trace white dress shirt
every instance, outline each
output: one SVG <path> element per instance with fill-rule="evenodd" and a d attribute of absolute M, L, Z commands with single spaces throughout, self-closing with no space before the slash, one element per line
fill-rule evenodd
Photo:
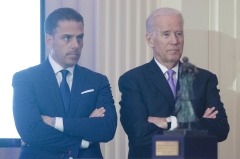
<path fill-rule="evenodd" d="M 49 61 L 53 69 L 56 76 L 56 77 L 59 87 L 62 80 L 62 75 L 60 71 L 64 69 L 57 63 L 52 59 L 51 55 L 49 55 Z M 69 86 L 71 92 L 71 90 L 73 79 L 73 74 L 75 66 L 73 66 L 66 69 L 66 70 L 70 71 L 69 72 L 66 78 L 66 80 Z M 64 131 L 63 120 L 63 118 L 61 117 L 55 117 L 55 124 L 54 128 L 62 132 Z M 88 141 L 82 140 L 81 147 L 82 148 L 88 148 L 89 144 L 89 142 Z"/>
<path fill-rule="evenodd" d="M 168 130 L 173 130 L 177 128 L 178 124 L 177 122 L 177 118 L 174 116 L 170 116 L 171 118 L 171 128 Z M 154 58 L 155 61 L 160 68 L 164 74 L 165 78 L 168 79 L 168 75 L 167 73 L 168 69 L 164 66 L 161 64 Z M 178 71 L 179 63 L 174 67 L 171 69 L 175 71 L 175 75 L 174 73 L 173 78 L 175 81 L 173 82 L 177 83 L 178 73 Z"/>

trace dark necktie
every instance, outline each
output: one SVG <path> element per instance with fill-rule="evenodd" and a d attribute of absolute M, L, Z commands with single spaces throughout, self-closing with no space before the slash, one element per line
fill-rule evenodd
<path fill-rule="evenodd" d="M 66 78 L 69 72 L 68 70 L 62 70 L 60 71 L 62 74 L 62 80 L 60 84 L 60 88 L 62 96 L 63 102 L 64 102 L 65 112 L 67 116 L 68 114 L 69 108 L 71 100 L 71 98 L 69 86 L 66 80 Z"/>
<path fill-rule="evenodd" d="M 176 85 L 174 81 L 173 76 L 175 72 L 174 70 L 169 70 L 167 71 L 168 77 L 168 82 L 170 86 L 173 93 L 174 99 L 176 98 Z"/>

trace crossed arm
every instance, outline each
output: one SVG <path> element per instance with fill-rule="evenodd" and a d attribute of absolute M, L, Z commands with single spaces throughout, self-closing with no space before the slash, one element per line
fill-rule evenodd
<path fill-rule="evenodd" d="M 97 108 L 93 111 L 89 117 L 89 118 L 94 117 L 104 117 L 104 114 L 106 110 L 105 111 L 104 107 L 100 107 L 102 108 Z M 56 123 L 54 122 L 55 118 L 53 117 L 52 117 L 41 115 L 41 117 L 44 123 L 50 126 L 54 127 L 56 126 L 52 123 Z M 23 140 L 22 143 L 22 145 L 25 145 L 26 144 Z"/>
<path fill-rule="evenodd" d="M 100 107 L 102 108 L 97 108 L 93 111 L 89 117 L 89 118 L 96 117 L 103 117 L 106 115 L 104 114 L 106 110 L 105 111 L 104 107 Z M 41 117 L 44 123 L 55 128 L 56 128 L 55 125 L 55 119 L 56 121 L 55 117 L 52 117 L 41 115 Z M 84 143 L 82 140 L 82 143 L 80 147 L 85 148 L 86 148 L 92 143 L 84 140 Z"/>
<path fill-rule="evenodd" d="M 97 108 L 93 111 L 89 117 L 89 118 L 94 117 L 104 117 L 105 114 L 104 114 L 106 110 L 105 111 L 104 107 L 100 107 L 102 108 Z M 53 125 L 55 118 L 56 117 L 51 117 L 43 115 L 41 115 L 41 117 L 44 123 L 46 124 L 54 127 L 56 125 Z"/>
<path fill-rule="evenodd" d="M 198 90 L 198 92 L 197 96 L 200 97 L 193 102 L 196 106 L 196 114 L 198 114 L 198 117 L 202 116 L 198 122 L 198 128 L 208 130 L 209 134 L 217 137 L 219 142 L 223 141 L 227 138 L 229 130 L 229 125 L 227 119 L 227 117 L 223 104 L 220 99 L 219 91 L 217 88 L 218 83 L 216 75 L 210 74 L 207 75 L 205 81 L 202 85 L 205 85 L 204 90 L 203 88 L 201 89 L 199 84 L 197 88 L 194 89 Z M 150 119 L 149 123 L 150 122 L 158 126 L 158 127 L 165 128 L 166 126 L 166 120 L 161 119 L 162 121 L 161 123 L 159 118 L 157 120 L 154 116 L 154 119 Z M 204 111 L 205 110 L 202 110 L 204 106 L 208 108 Z M 165 121 L 164 123 L 162 122 Z"/>
<path fill-rule="evenodd" d="M 161 128 L 166 129 L 167 129 L 167 123 L 166 118 L 156 117 L 150 117 L 152 116 L 148 117 L 148 122 L 151 123 L 152 123 Z M 215 119 L 217 114 L 218 114 L 218 110 L 215 110 L 215 107 L 211 107 L 213 108 L 207 108 L 203 116 L 203 118 Z"/>

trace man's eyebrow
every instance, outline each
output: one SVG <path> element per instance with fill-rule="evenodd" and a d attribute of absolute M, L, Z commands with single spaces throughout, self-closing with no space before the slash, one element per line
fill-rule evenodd
<path fill-rule="evenodd" d="M 76 37 L 80 38 L 83 38 L 84 37 L 84 33 L 81 34 Z"/>
<path fill-rule="evenodd" d="M 168 30 L 164 30 L 166 31 L 161 31 L 160 33 L 162 34 L 171 32 Z"/>
<path fill-rule="evenodd" d="M 159 32 L 162 33 L 167 33 L 172 31 L 166 30 L 164 31 Z M 174 31 L 174 33 L 181 32 L 183 32 L 183 30 L 178 30 L 180 31 Z"/>
<path fill-rule="evenodd" d="M 62 37 L 72 37 L 72 35 L 68 34 L 63 34 Z"/>
<path fill-rule="evenodd" d="M 163 33 L 168 32 L 171 32 L 169 30 L 160 31 Z"/>

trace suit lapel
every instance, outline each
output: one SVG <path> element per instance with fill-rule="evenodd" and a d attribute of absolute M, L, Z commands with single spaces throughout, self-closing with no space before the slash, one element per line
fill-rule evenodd
<path fill-rule="evenodd" d="M 56 110 L 58 115 L 65 116 L 65 112 L 63 103 L 61 94 L 57 81 L 55 74 L 50 64 L 48 59 L 47 58 L 40 66 L 41 68 L 40 77 L 43 77 L 42 81 L 44 82 L 43 89 L 47 90 L 46 93 L 49 93 L 53 100 L 55 105 L 50 105 L 53 107 L 57 107 L 53 110 Z"/>
<path fill-rule="evenodd" d="M 179 79 L 179 75 L 180 73 L 178 68 L 178 79 L 177 77 L 178 81 L 177 79 L 176 90 L 176 96 L 178 96 L 178 93 L 180 89 Z M 179 69 L 182 63 L 180 60 L 179 65 Z"/>
<path fill-rule="evenodd" d="M 153 82 L 156 86 L 162 93 L 167 99 L 170 105 L 173 109 L 174 110 L 175 103 L 173 95 L 170 87 L 163 73 L 159 67 L 154 60 L 154 59 L 147 65 L 149 66 L 148 69 L 149 74 L 148 72 L 149 77 Z"/>
<path fill-rule="evenodd" d="M 83 70 L 81 66 L 76 65 L 74 71 L 73 81 L 72 85 L 71 94 L 71 103 L 70 107 L 69 116 L 74 116 L 75 112 L 76 111 L 79 104 L 78 105 L 81 96 L 81 92 L 83 89 L 86 77 L 84 69 Z"/>

